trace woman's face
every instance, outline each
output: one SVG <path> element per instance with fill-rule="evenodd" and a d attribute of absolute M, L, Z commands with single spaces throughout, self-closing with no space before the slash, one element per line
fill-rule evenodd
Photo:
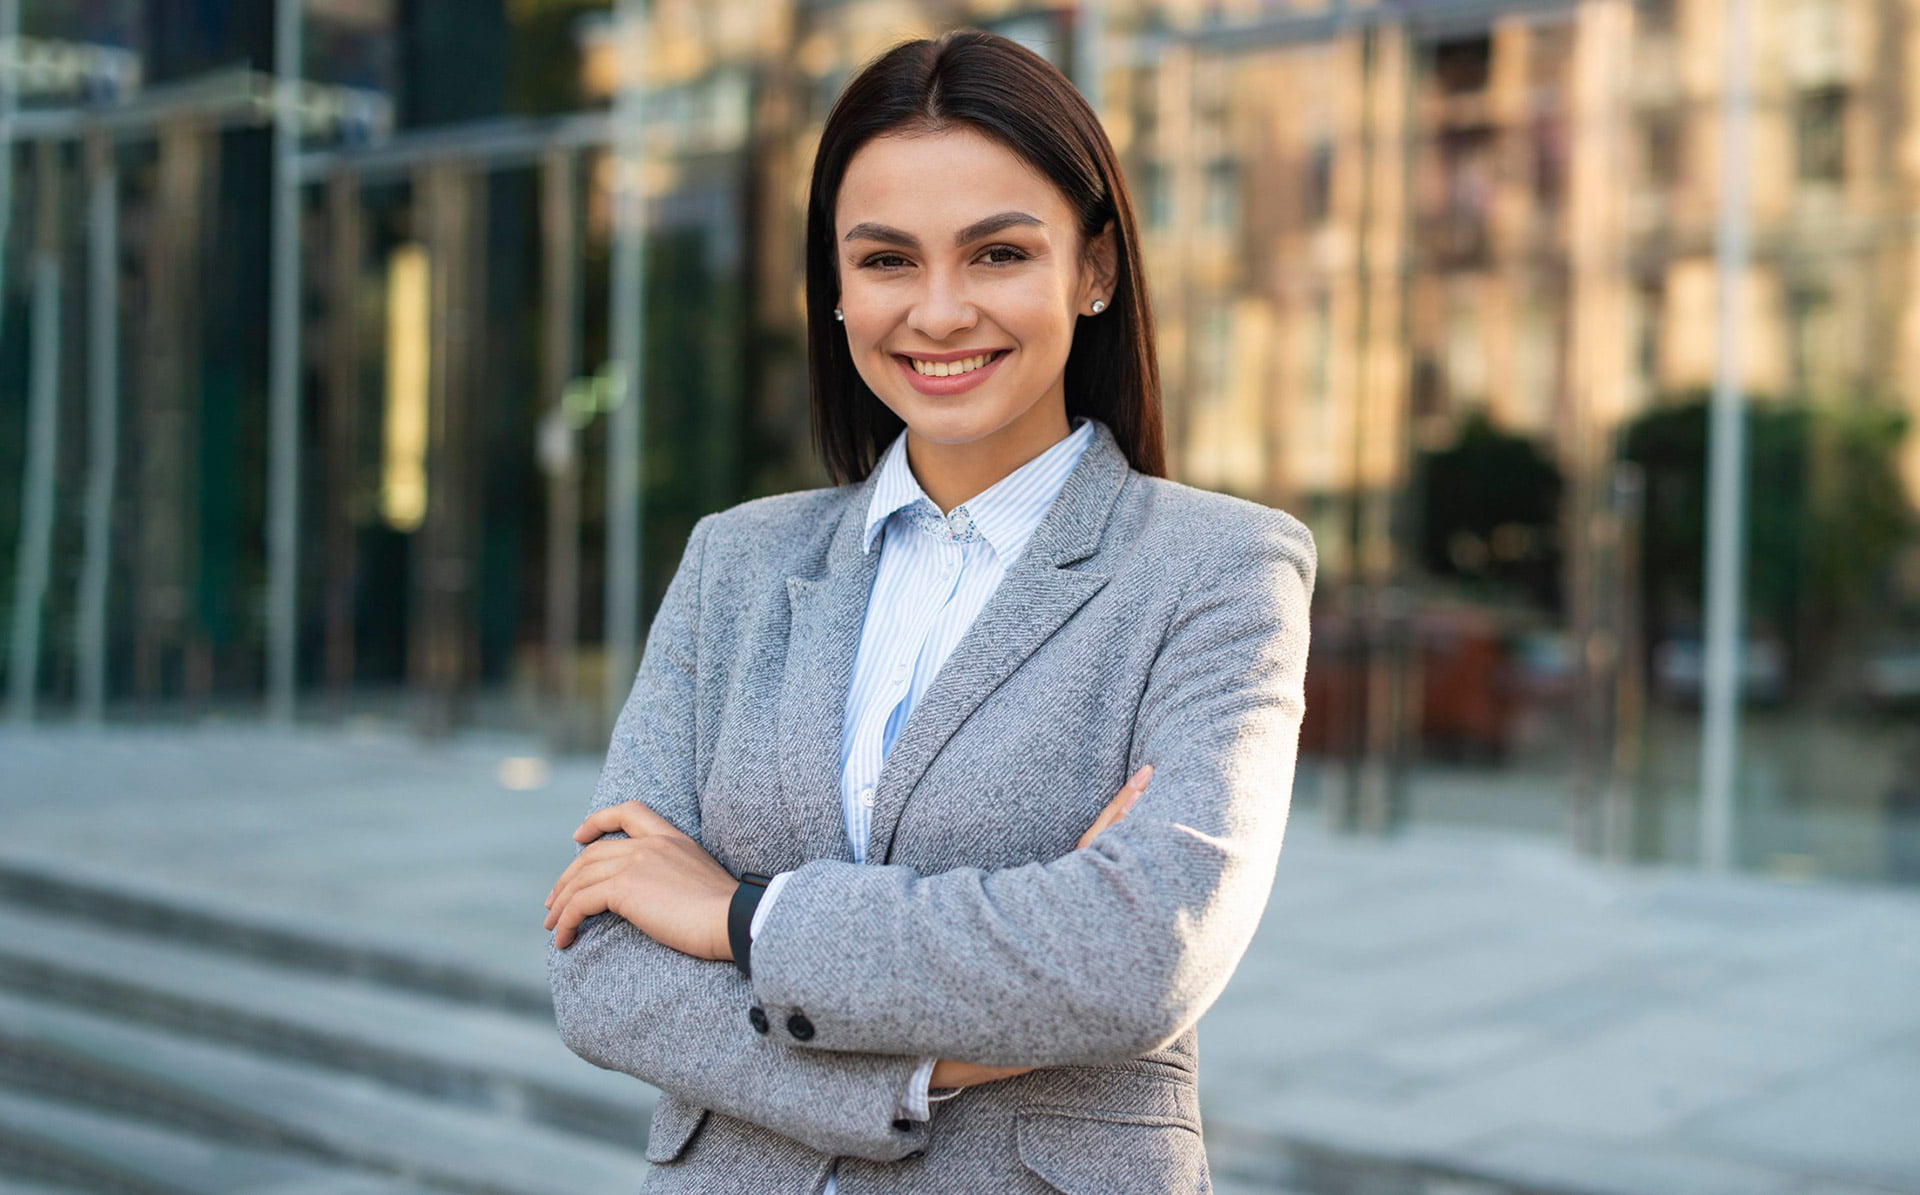
<path fill-rule="evenodd" d="M 1038 452 L 1065 432 L 1064 371 L 1075 327 L 1096 298 L 1112 302 L 1113 240 L 1110 226 L 1086 253 L 1068 200 L 1048 179 L 998 142 L 968 128 L 875 138 L 861 147 L 849 162 L 838 193 L 834 222 L 841 307 L 853 362 L 867 385 L 918 437 L 934 443 L 995 445 L 1022 457 Z"/>

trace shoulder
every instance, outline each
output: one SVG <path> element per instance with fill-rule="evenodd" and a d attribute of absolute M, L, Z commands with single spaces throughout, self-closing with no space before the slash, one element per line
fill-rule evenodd
<path fill-rule="evenodd" d="M 690 551 L 699 550 L 702 571 L 739 577 L 743 568 L 749 572 L 797 572 L 806 561 L 822 559 L 835 528 L 855 497 L 858 482 L 847 485 L 800 490 L 754 498 L 702 517 L 695 523 L 689 539 Z"/>
<path fill-rule="evenodd" d="M 1130 474 L 1110 530 L 1127 542 L 1170 562 L 1192 579 L 1232 575 L 1235 570 L 1291 567 L 1310 590 L 1317 568 L 1317 549 L 1308 527 L 1288 512 L 1240 497 L 1134 472 Z"/>
<path fill-rule="evenodd" d="M 702 517 L 696 525 L 708 524 L 710 535 L 717 538 L 752 537 L 815 526 L 844 510 L 858 484 L 793 491 L 750 499 Z"/>

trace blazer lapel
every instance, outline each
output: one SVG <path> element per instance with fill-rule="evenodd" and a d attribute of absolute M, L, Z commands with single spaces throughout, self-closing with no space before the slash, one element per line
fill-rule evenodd
<path fill-rule="evenodd" d="M 907 719 L 884 762 L 876 790 L 866 859 L 881 863 L 889 862 L 895 832 L 909 797 L 939 751 L 978 706 L 1109 580 L 1109 574 L 1065 568 L 1094 554 L 1129 465 L 1106 424 L 1096 421 L 1093 438 L 1025 548 L 961 639 Z M 845 667 L 839 674 L 838 707 L 843 708 L 862 616 L 852 617 Z M 874 570 L 866 569 L 867 586 L 861 589 L 861 614 Z M 837 727 L 833 763 L 838 764 Z M 831 812 L 839 819 L 838 801 Z"/>
<path fill-rule="evenodd" d="M 789 637 L 779 710 L 780 786 L 789 818 L 808 859 L 829 858 L 852 862 L 840 797 L 842 725 L 857 647 L 881 552 L 863 552 L 861 537 L 874 480 L 872 472 L 864 482 L 850 489 L 828 550 L 824 576 L 789 576 L 786 581 L 790 605 Z"/>

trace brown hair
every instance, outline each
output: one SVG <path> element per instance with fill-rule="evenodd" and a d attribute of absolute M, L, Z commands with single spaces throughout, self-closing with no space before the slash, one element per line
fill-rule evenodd
<path fill-rule="evenodd" d="M 1102 315 L 1077 321 L 1065 373 L 1066 411 L 1106 422 L 1134 469 L 1155 476 L 1165 476 L 1161 399 L 1152 323 L 1134 214 L 1115 153 L 1095 113 L 1067 78 L 1044 58 L 1008 38 L 975 29 L 901 43 L 867 65 L 842 92 L 825 123 L 812 174 L 806 229 L 806 288 L 810 387 L 815 439 L 835 485 L 863 479 L 904 424 L 863 382 L 832 311 L 839 299 L 833 212 L 846 167 L 860 146 L 883 134 L 966 126 L 987 135 L 1026 161 L 1057 186 L 1079 218 L 1083 246 L 1112 221 L 1117 253 L 1114 295 Z"/>

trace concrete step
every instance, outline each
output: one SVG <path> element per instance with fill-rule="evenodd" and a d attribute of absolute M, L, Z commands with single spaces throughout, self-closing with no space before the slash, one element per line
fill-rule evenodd
<path fill-rule="evenodd" d="M 279 1059 L 0 994 L 0 1083 L 27 1092 L 79 1103 L 242 1146 L 294 1153 L 416 1180 L 470 1195 L 585 1195 L 631 1191 L 646 1167 L 643 1155 L 499 1113 L 476 1111 L 393 1089 L 368 1078 Z"/>
<path fill-rule="evenodd" d="M 112 874 L 92 874 L 68 860 L 57 865 L 18 856 L 0 856 L 0 903 L 93 921 L 106 927 L 335 977 L 357 976 L 387 987 L 418 992 L 448 1000 L 534 1015 L 550 1015 L 551 1001 L 548 989 L 484 971 L 461 959 L 435 956 L 432 943 L 372 941 L 365 933 L 351 934 L 321 920 L 306 921 L 256 910 L 239 910 L 194 891 L 130 885 Z"/>
<path fill-rule="evenodd" d="M 57 1189 L 118 1195 L 445 1195 L 425 1186 L 338 1166 L 199 1137 L 51 1099 L 0 1091 L 0 1173 Z"/>
<path fill-rule="evenodd" d="M 631 1077 L 598 1069 L 570 1054 L 549 1020 L 379 987 L 363 980 L 287 971 L 230 954 L 108 929 L 86 920 L 0 908 L 0 991 L 278 1058 L 334 1069 L 470 1108 L 500 1112 L 630 1148 L 641 1142 L 657 1094 Z"/>

